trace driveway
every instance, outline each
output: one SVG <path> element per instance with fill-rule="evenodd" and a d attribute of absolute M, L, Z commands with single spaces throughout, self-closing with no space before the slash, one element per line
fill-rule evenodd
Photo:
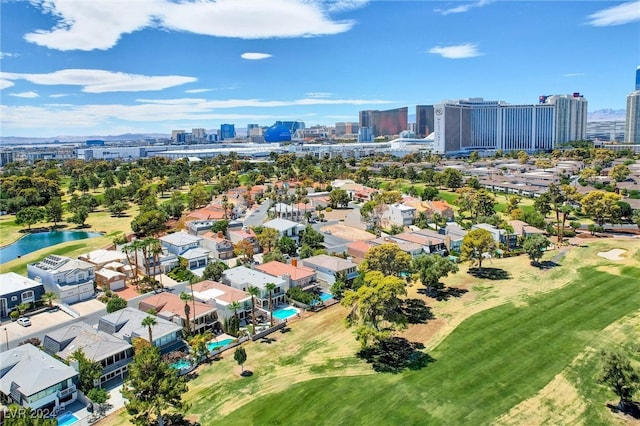
<path fill-rule="evenodd" d="M 60 326 L 72 320 L 72 316 L 62 310 L 45 312 L 29 317 L 32 325 L 27 327 L 23 327 L 16 322 L 11 321 L 6 323 L 1 326 L 2 336 L 1 340 L 2 344 L 1 347 L 2 351 L 7 350 L 7 339 L 11 348 L 15 347 L 19 343 L 56 325 Z"/>

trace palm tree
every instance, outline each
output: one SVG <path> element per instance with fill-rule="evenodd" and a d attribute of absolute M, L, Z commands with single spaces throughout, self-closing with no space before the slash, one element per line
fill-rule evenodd
<path fill-rule="evenodd" d="M 233 310 L 234 314 L 234 330 L 236 326 L 237 328 L 236 332 L 239 331 L 239 326 L 238 311 L 241 307 L 240 303 L 236 301 L 232 301 L 228 306 L 228 309 Z M 238 334 L 237 332 L 235 333 Z"/>
<path fill-rule="evenodd" d="M 187 293 L 183 291 L 183 292 L 180 293 L 180 299 L 185 302 L 184 311 L 186 318 L 186 325 L 187 335 L 190 335 L 191 331 L 191 327 L 190 314 L 191 309 L 188 303 L 191 299 L 192 301 L 192 296 Z"/>
<path fill-rule="evenodd" d="M 276 288 L 277 287 L 275 283 L 268 283 L 265 285 L 265 289 L 269 292 L 269 301 L 270 321 L 270 325 L 273 326 L 273 307 L 272 298 L 273 292 Z"/>
<path fill-rule="evenodd" d="M 159 240 L 154 238 L 149 240 L 149 252 L 153 256 L 153 260 L 154 268 L 153 273 L 155 276 L 158 271 L 159 258 L 162 253 L 162 246 Z M 162 273 L 162 270 L 159 271 Z"/>
<path fill-rule="evenodd" d="M 57 299 L 57 294 L 54 292 L 49 291 L 44 293 L 41 298 L 46 301 L 49 306 L 53 306 L 52 305 L 53 300 Z"/>
<path fill-rule="evenodd" d="M 153 344 L 152 327 L 156 325 L 158 323 L 157 322 L 154 316 L 149 315 L 142 320 L 141 325 L 148 328 L 149 341 L 152 346 L 153 346 Z"/>
<path fill-rule="evenodd" d="M 260 291 L 257 287 L 253 286 L 249 286 L 247 290 L 250 295 L 251 295 L 252 315 L 253 334 L 256 334 L 256 326 L 255 307 L 255 297 L 260 295 Z"/>

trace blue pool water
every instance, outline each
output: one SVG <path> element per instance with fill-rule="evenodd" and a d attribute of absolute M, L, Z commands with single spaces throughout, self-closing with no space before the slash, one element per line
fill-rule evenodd
<path fill-rule="evenodd" d="M 333 296 L 332 294 L 323 292 L 320 294 L 320 298 L 323 302 L 327 300 L 332 298 Z"/>
<path fill-rule="evenodd" d="M 11 244 L 0 249 L 0 263 L 4 263 L 35 251 L 65 242 L 101 236 L 101 233 L 80 231 L 55 231 L 51 232 L 42 232 L 30 234 Z"/>
<path fill-rule="evenodd" d="M 297 310 L 293 308 L 284 308 L 273 311 L 273 317 L 283 320 L 296 315 L 299 314 Z"/>
<path fill-rule="evenodd" d="M 191 365 L 188 360 L 183 359 L 181 360 L 180 360 L 169 365 L 173 368 L 176 369 L 186 369 L 190 367 Z"/>
<path fill-rule="evenodd" d="M 222 340 L 215 342 L 217 341 L 212 341 L 206 344 L 209 351 L 214 351 L 228 345 L 234 341 L 234 339 L 229 338 L 227 339 Z"/>
<path fill-rule="evenodd" d="M 68 426 L 73 424 L 77 422 L 78 418 L 70 412 L 67 412 L 57 417 L 57 420 L 58 426 Z"/>

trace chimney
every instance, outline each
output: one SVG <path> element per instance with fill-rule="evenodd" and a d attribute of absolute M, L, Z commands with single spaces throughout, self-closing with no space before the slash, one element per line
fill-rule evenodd
<path fill-rule="evenodd" d="M 446 235 L 445 238 L 445 245 L 450 252 L 451 249 L 451 237 L 448 235 Z"/>
<path fill-rule="evenodd" d="M 293 267 L 297 267 L 297 259 L 293 258 L 295 259 L 291 259 L 291 264 Z"/>

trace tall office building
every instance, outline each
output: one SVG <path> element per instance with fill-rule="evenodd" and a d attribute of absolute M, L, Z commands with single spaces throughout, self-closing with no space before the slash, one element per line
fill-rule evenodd
<path fill-rule="evenodd" d="M 586 136 L 587 112 L 587 100 L 579 93 L 574 93 L 571 95 L 540 96 L 540 103 L 551 104 L 555 106 L 555 143 L 559 144 L 581 140 L 585 140 Z"/>
<path fill-rule="evenodd" d="M 638 91 L 640 90 L 640 66 L 638 66 L 636 70 L 635 86 L 635 90 Z"/>
<path fill-rule="evenodd" d="M 357 122 L 335 122 L 335 136 L 338 137 L 346 135 L 357 135 L 359 127 Z"/>
<path fill-rule="evenodd" d="M 434 130 L 434 109 L 433 105 L 416 105 L 416 127 L 415 132 L 417 136 L 422 138 L 426 137 L 431 134 Z"/>
<path fill-rule="evenodd" d="M 235 129 L 235 125 L 233 124 L 222 124 L 220 128 L 220 139 L 222 140 L 235 138 L 236 134 Z"/>
<path fill-rule="evenodd" d="M 407 129 L 408 121 L 408 108 L 405 107 L 395 109 L 382 111 L 374 110 L 360 111 L 359 116 L 360 120 L 359 125 L 360 128 L 366 127 L 371 128 L 373 137 L 397 135 L 401 132 Z"/>
<path fill-rule="evenodd" d="M 640 89 L 629 94 L 627 98 L 626 111 L 625 134 L 624 142 L 635 144 L 640 144 Z"/>
<path fill-rule="evenodd" d="M 552 149 L 554 145 L 554 118 L 555 106 L 551 104 L 525 105 L 511 105 L 501 101 L 486 101 L 481 98 L 472 98 L 444 102 L 434 105 L 434 150 L 439 153 L 462 152 L 476 150 L 502 149 L 506 151 L 515 150 L 535 151 Z"/>
<path fill-rule="evenodd" d="M 172 135 L 171 137 L 173 142 L 176 143 L 184 142 L 185 135 L 186 131 L 184 130 L 172 130 Z"/>

